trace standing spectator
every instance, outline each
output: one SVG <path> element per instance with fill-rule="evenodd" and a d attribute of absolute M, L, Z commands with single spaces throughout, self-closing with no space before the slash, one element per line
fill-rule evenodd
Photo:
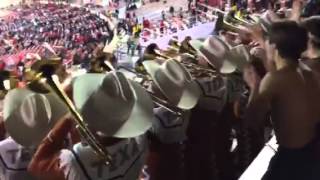
<path fill-rule="evenodd" d="M 164 20 L 165 22 L 166 18 L 166 14 L 164 10 L 161 12 L 162 20 Z"/>
<path fill-rule="evenodd" d="M 173 18 L 174 16 L 175 10 L 173 6 L 170 6 L 169 10 L 169 14 L 170 13 Z"/>
<path fill-rule="evenodd" d="M 190 12 L 191 8 L 191 7 L 193 0 L 188 0 L 188 9 Z"/>
<path fill-rule="evenodd" d="M 143 18 L 143 28 L 151 29 L 150 28 L 150 24 L 149 20 L 144 17 Z"/>
<path fill-rule="evenodd" d="M 164 20 L 160 20 L 160 25 L 159 23 L 160 29 L 160 33 L 163 34 L 164 34 L 165 27 Z"/>
<path fill-rule="evenodd" d="M 183 9 L 184 8 L 180 7 L 179 12 L 179 17 L 182 21 L 183 19 Z"/>
<path fill-rule="evenodd" d="M 254 71 L 248 72 L 252 75 L 246 78 L 246 82 L 250 88 L 250 100 L 248 105 L 246 122 L 248 126 L 256 129 L 264 123 L 264 118 L 267 114 L 271 114 L 276 136 L 279 146 L 269 164 L 268 169 L 262 180 L 299 179 L 306 179 L 310 180 L 319 178 L 318 168 L 319 164 L 317 157 L 317 126 L 319 125 L 320 113 L 316 110 L 320 105 L 320 89 L 315 75 L 309 70 L 303 67 L 299 62 L 302 52 L 306 51 L 307 43 L 307 32 L 295 22 L 292 21 L 276 22 L 271 27 L 269 41 L 267 48 L 268 54 L 275 61 L 276 67 L 276 71 L 268 73 L 261 81 Z"/>

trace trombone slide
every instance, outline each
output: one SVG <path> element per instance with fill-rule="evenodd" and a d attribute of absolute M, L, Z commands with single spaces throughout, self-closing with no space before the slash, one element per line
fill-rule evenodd
<path fill-rule="evenodd" d="M 58 79 L 57 76 L 52 76 L 48 78 L 47 77 L 44 83 L 42 76 L 42 73 L 38 73 L 36 76 L 38 81 L 48 89 L 58 96 L 58 98 L 62 100 L 67 106 L 74 118 L 72 118 L 76 121 L 77 125 L 77 129 L 78 129 L 80 134 L 90 146 L 94 151 L 101 159 L 101 161 L 105 162 L 107 165 L 112 161 L 111 157 L 109 153 L 102 144 L 99 143 L 95 136 L 89 129 L 87 125 L 80 114 L 76 109 L 74 105 L 63 90 L 61 89 L 59 84 L 60 84 Z"/>

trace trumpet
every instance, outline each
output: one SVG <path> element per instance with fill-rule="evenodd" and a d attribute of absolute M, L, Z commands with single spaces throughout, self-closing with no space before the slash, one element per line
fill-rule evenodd
<path fill-rule="evenodd" d="M 112 159 L 109 153 L 104 147 L 96 138 L 95 136 L 90 130 L 80 114 L 76 109 L 74 105 L 60 86 L 59 80 L 58 80 L 57 76 L 51 75 L 49 75 L 45 73 L 39 72 L 38 74 L 37 72 L 33 81 L 29 82 L 29 86 L 31 84 L 39 84 L 56 95 L 66 105 L 73 116 L 76 123 L 76 127 L 79 132 L 79 133 L 86 142 L 94 151 L 99 157 L 101 161 L 102 162 L 103 162 L 107 165 L 109 165 Z"/>

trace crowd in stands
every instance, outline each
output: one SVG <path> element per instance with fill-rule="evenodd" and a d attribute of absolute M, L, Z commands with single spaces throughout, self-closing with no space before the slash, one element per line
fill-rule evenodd
<path fill-rule="evenodd" d="M 159 16 L 154 18 L 146 17 L 142 17 L 142 21 L 139 21 L 136 15 L 135 10 L 127 11 L 126 15 L 126 19 L 121 23 L 120 27 L 122 27 L 130 37 L 128 41 L 128 53 L 130 49 L 140 49 L 139 41 L 147 42 L 151 40 L 174 34 L 180 31 L 186 30 L 200 24 L 212 21 L 214 18 L 205 12 L 200 9 L 202 8 L 196 8 L 193 4 L 190 10 L 184 9 L 181 7 L 179 8 L 171 6 L 168 10 L 163 10 Z"/>
<path fill-rule="evenodd" d="M 39 4 L 27 5 L 12 10 L 17 13 L 16 18 L 9 21 L 2 20 L 0 23 L 0 59 L 5 62 L 8 59 L 13 59 L 14 62 L 23 61 L 28 53 L 37 53 L 41 57 L 46 57 L 46 53 L 47 51 L 61 55 L 63 60 L 70 61 L 74 59 L 73 57 L 77 55 L 77 61 L 84 61 L 89 58 L 93 57 L 92 53 L 100 44 L 104 45 L 105 43 L 112 34 L 107 22 L 95 14 L 92 14 L 87 8 L 73 7 L 66 5 L 45 4 L 47 5 Z"/>

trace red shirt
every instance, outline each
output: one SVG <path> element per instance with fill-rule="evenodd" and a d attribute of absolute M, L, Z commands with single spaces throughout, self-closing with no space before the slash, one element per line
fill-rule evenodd
<path fill-rule="evenodd" d="M 160 22 L 160 28 L 164 28 L 165 26 L 164 21 L 162 19 Z"/>
<path fill-rule="evenodd" d="M 0 71 L 4 70 L 4 69 L 6 65 L 3 61 L 1 62 L 0 63 Z"/>
<path fill-rule="evenodd" d="M 150 28 L 150 23 L 147 19 L 143 21 L 143 27 L 146 28 Z"/>

